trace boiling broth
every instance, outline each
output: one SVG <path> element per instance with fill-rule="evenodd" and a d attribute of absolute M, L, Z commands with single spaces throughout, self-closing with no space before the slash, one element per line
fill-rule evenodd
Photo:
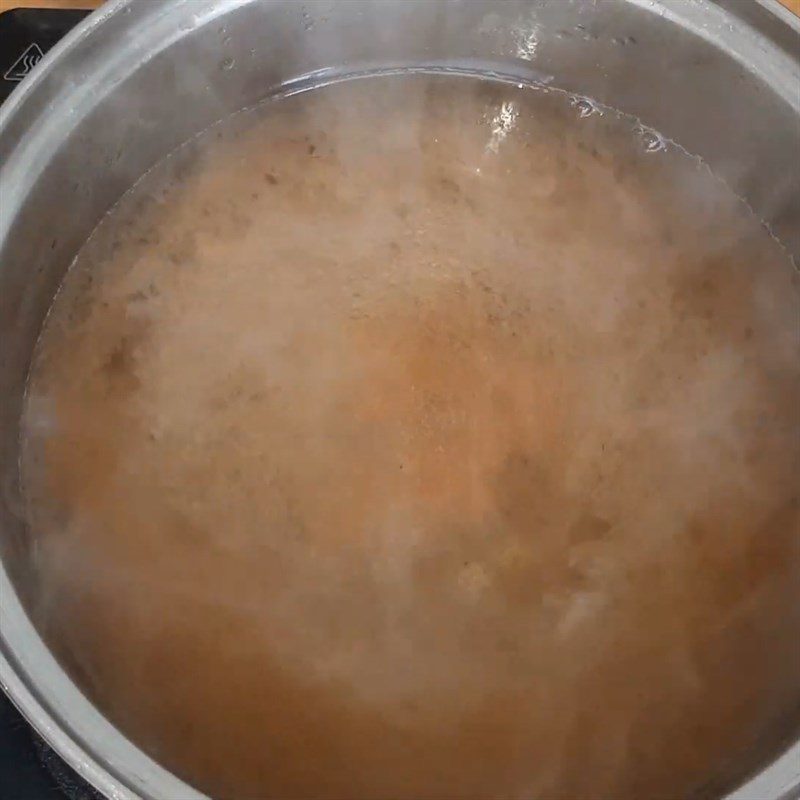
<path fill-rule="evenodd" d="M 557 91 L 441 76 L 395 76 L 346 82 L 266 103 L 210 129 L 153 169 L 102 222 L 67 275 L 41 336 L 27 394 L 22 465 L 35 552 L 37 625 L 91 698 L 136 743 L 200 789 L 230 798 L 542 798 L 673 798 L 712 794 L 759 764 L 759 758 L 796 720 L 800 705 L 798 489 L 800 380 L 797 274 L 779 243 L 702 163 L 623 116 Z"/>

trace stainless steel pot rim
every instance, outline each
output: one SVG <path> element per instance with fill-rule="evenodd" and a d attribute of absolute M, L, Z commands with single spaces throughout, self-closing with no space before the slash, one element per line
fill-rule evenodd
<path fill-rule="evenodd" d="M 73 769 L 110 800 L 208 800 L 207 796 L 197 791 L 162 767 L 137 747 L 100 714 L 69 678 L 46 647 L 26 615 L 4 565 L 0 561 L 0 686 L 40 735 Z M 155 3 L 145 12 L 146 4 L 132 0 L 109 0 L 102 8 L 89 16 L 48 53 L 32 75 L 17 89 L 0 109 L 0 134 L 10 126 L 16 114 L 39 90 L 52 74 L 59 61 L 110 20 L 120 15 L 150 14 L 157 5 L 164 16 L 173 13 L 178 6 L 191 7 L 193 0 L 173 0 Z M 800 796 L 800 744 L 798 740 L 771 764 L 727 796 L 726 800 L 797 800 Z M 766 9 L 775 20 L 800 36 L 800 20 L 775 0 L 753 0 L 753 5 Z M 250 0 L 217 0 L 212 9 L 203 3 L 205 14 L 195 21 L 199 25 Z M 674 7 L 674 0 L 628 0 L 661 16 Z M 0 242 L 6 236 L 13 214 L 4 215 L 0 203 Z M 37 689 L 30 676 L 46 677 L 47 696 Z M 20 166 L 6 163 L 0 173 L 17 173 Z M 714 0 L 722 9 L 731 7 L 736 0 Z M 28 642 L 25 648 L 12 648 L 10 642 Z M 3 177 L 4 194 L 12 182 Z M 800 108 L 799 89 L 794 100 Z"/>

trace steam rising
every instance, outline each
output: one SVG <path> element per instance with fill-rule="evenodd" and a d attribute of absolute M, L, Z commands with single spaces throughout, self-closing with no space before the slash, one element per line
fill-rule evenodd
<path fill-rule="evenodd" d="M 103 710 L 155 756 L 210 793 L 236 797 L 468 798 L 685 797 L 746 767 L 800 704 L 800 657 L 791 635 L 800 620 L 797 279 L 780 247 L 703 166 L 623 116 L 588 112 L 587 99 L 467 80 L 420 77 L 355 81 L 283 100 L 230 120 L 163 163 L 103 222 L 68 276 L 41 340 L 26 412 L 25 475 L 33 527 L 39 538 L 40 624 Z"/>

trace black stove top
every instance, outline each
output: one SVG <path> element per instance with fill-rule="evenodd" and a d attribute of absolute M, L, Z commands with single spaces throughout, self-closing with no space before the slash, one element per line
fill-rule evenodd
<path fill-rule="evenodd" d="M 101 796 L 89 786 L 71 769 L 41 740 L 0 690 L 0 797 L 4 800 L 102 800 Z"/>
<path fill-rule="evenodd" d="M 4 101 L 14 89 L 53 46 L 70 30 L 90 12 L 82 10 L 68 10 L 28 8 L 10 10 L 0 15 L 0 103 Z"/>
<path fill-rule="evenodd" d="M 0 799 L 5 800 L 102 800 L 99 794 L 78 777 L 36 734 L 0 690 Z M 14 9 L 0 14 L 0 104 L 4 101 L 48 51 L 89 12 L 80 10 L 33 9 Z"/>

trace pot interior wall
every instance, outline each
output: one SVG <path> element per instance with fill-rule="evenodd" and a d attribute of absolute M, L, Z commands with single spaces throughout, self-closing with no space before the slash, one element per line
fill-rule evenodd
<path fill-rule="evenodd" d="M 290 82 L 323 70 L 355 72 L 371 66 L 445 64 L 494 70 L 564 88 L 631 114 L 708 162 L 765 219 L 795 258 L 800 257 L 800 173 L 794 168 L 799 143 L 800 101 L 797 91 L 800 69 L 790 54 L 800 39 L 763 6 L 678 0 L 507 0 L 501 4 L 486 0 L 351 0 L 302 4 L 288 0 L 151 0 L 140 4 L 114 3 L 96 19 L 89 34 L 75 37 L 58 53 L 58 69 L 43 71 L 4 112 L 0 132 L 3 195 L 0 210 L 0 436 L 0 529 L 4 561 L 17 592 L 25 599 L 26 575 L 32 562 L 21 512 L 17 472 L 18 424 L 26 376 L 36 338 L 63 273 L 102 216 L 139 177 L 171 150 L 215 121 L 263 99 Z M 34 672 L 42 643 L 6 641 L 6 649 L 31 653 L 26 680 L 46 696 L 49 689 Z M 70 713 L 60 699 L 49 697 L 49 706 L 64 717 Z"/>

